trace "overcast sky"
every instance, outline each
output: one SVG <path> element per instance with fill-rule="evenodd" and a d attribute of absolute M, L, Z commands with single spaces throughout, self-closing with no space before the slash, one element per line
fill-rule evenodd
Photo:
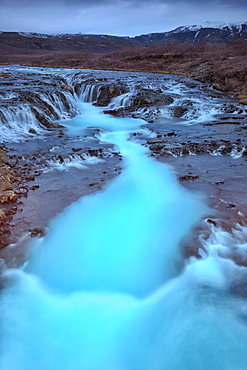
<path fill-rule="evenodd" d="M 30 31 L 46 33 L 98 33 L 116 35 L 132 36 L 155 32 L 162 32 L 171 30 L 179 26 L 188 25 L 201 24 L 206 21 L 235 22 L 243 22 L 247 21 L 247 0 L 187 0 L 189 1 L 178 0 L 72 0 L 0 0 L 0 31 Z"/>

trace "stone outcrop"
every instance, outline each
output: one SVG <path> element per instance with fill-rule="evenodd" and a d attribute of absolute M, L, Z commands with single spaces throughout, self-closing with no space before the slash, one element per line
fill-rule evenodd
<path fill-rule="evenodd" d="M 124 86 L 114 85 L 102 85 L 100 88 L 96 103 L 94 104 L 97 106 L 108 106 L 112 99 L 118 96 L 127 92 L 127 91 Z"/>

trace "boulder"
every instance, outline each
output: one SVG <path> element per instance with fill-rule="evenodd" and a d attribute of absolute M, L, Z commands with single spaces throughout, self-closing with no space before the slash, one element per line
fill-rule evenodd
<path fill-rule="evenodd" d="M 111 101 L 113 98 L 125 93 L 126 93 L 126 89 L 122 86 L 106 85 L 104 85 L 100 87 L 100 90 L 97 99 L 96 103 L 94 103 L 94 105 L 99 106 L 108 106 Z"/>

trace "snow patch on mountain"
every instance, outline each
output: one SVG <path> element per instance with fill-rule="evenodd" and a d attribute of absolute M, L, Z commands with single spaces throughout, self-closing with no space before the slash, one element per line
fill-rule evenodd
<path fill-rule="evenodd" d="M 44 38 L 48 38 L 49 36 L 49 35 L 41 33 L 29 32 L 19 32 L 18 31 L 19 35 L 27 37 L 31 37 Z"/>
<path fill-rule="evenodd" d="M 231 29 L 233 33 L 234 32 L 241 32 L 241 29 L 242 31 L 244 25 L 247 26 L 247 22 L 227 23 L 220 22 L 216 21 L 210 22 L 212 21 L 207 21 L 199 25 L 188 25 L 179 27 L 172 31 L 171 32 L 177 33 L 181 32 L 192 31 L 199 31 L 200 29 L 207 28 L 221 29 L 222 30 Z"/>

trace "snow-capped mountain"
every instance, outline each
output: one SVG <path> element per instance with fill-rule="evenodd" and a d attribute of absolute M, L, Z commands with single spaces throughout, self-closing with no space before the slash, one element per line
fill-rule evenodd
<path fill-rule="evenodd" d="M 210 22 L 206 22 L 201 25 L 196 25 L 182 26 L 175 29 L 171 31 L 162 33 L 152 33 L 147 35 L 143 35 L 135 37 L 138 42 L 146 44 L 162 44 L 170 42 L 189 43 L 202 43 L 206 42 L 211 43 L 225 43 L 232 40 L 243 39 L 247 39 L 247 22 L 230 23 Z"/>
<path fill-rule="evenodd" d="M 79 51 L 97 53 L 104 53 L 122 49 L 134 45 L 153 45 L 170 43 L 175 42 L 186 44 L 213 43 L 226 43 L 232 40 L 247 39 L 247 22 L 231 23 L 227 24 L 215 22 L 207 22 L 201 25 L 196 25 L 182 26 L 168 32 L 158 33 L 154 33 L 132 37 L 121 37 L 108 35 L 88 34 L 79 33 L 75 34 L 56 34 L 52 35 L 33 32 L 0 32 L 0 55 L 7 55 L 44 54 L 54 52 L 75 52 Z"/>

